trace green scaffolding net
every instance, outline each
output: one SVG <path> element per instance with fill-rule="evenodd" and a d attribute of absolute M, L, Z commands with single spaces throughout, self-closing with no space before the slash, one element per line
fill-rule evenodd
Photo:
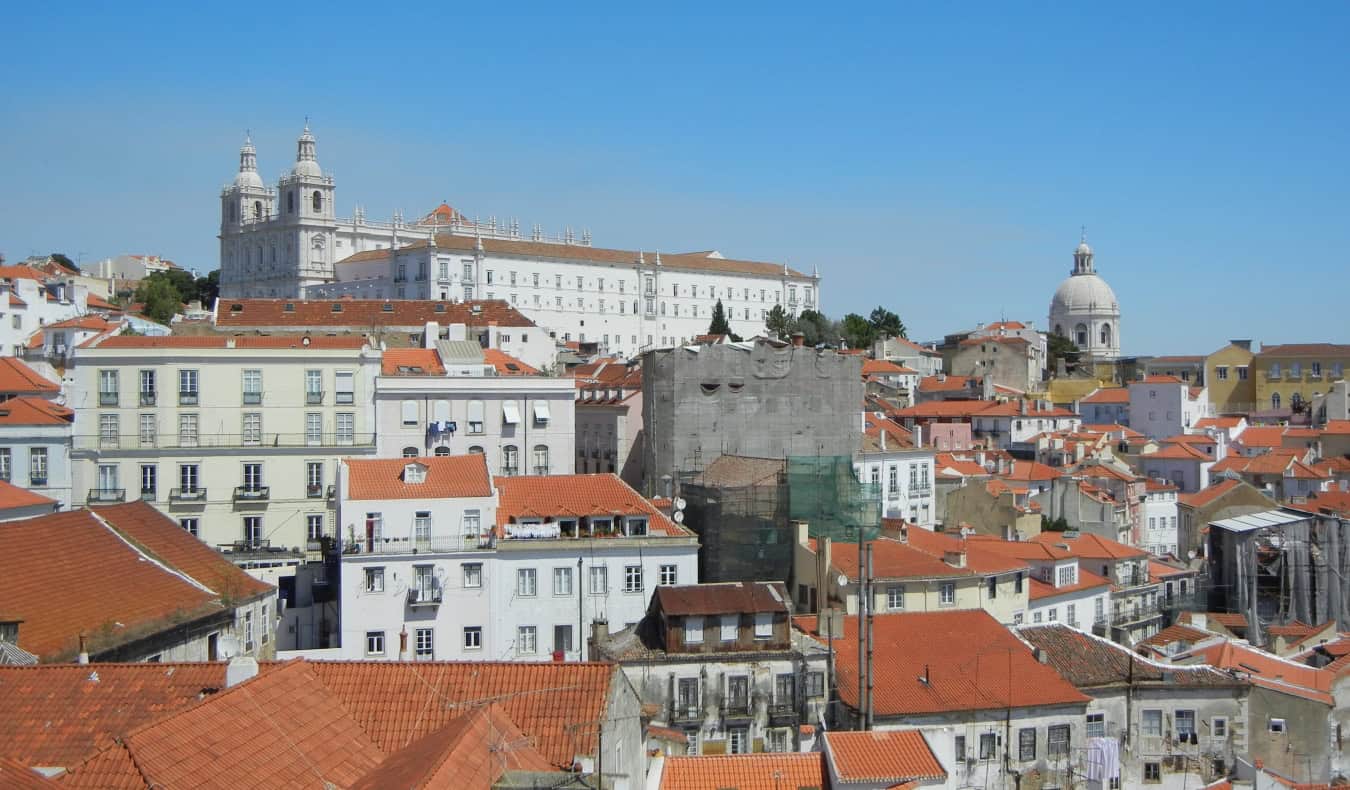
<path fill-rule="evenodd" d="M 788 457 L 787 462 L 787 476 L 790 520 L 808 522 L 810 536 L 814 538 L 827 537 L 836 542 L 856 543 L 860 532 L 868 541 L 880 535 L 882 493 L 880 484 L 860 483 L 855 475 L 850 456 L 812 456 L 807 457 Z"/>

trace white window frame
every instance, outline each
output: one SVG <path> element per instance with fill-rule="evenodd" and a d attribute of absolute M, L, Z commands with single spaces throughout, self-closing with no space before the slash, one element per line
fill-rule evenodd
<path fill-rule="evenodd" d="M 702 644 L 704 640 L 704 618 L 701 616 L 687 616 L 684 618 L 683 631 L 685 644 Z"/>

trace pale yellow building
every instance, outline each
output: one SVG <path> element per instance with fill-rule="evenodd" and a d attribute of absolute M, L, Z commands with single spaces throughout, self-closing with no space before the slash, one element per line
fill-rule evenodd
<path fill-rule="evenodd" d="M 1297 410 L 1328 391 L 1333 382 L 1344 379 L 1346 366 L 1350 366 L 1350 344 L 1313 343 L 1264 346 L 1254 357 L 1256 410 Z"/>
<path fill-rule="evenodd" d="M 1251 351 L 1251 340 L 1233 340 L 1227 345 L 1205 357 L 1205 379 L 1212 411 L 1215 415 L 1234 414 L 1245 414 L 1256 410 L 1256 378 L 1253 374 L 1253 362 L 1255 354 Z"/>

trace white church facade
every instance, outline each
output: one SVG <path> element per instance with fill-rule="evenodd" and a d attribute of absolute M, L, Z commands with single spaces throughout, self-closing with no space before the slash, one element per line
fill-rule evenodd
<path fill-rule="evenodd" d="M 239 173 L 221 193 L 221 296 L 225 298 L 323 298 L 463 300 L 496 299 L 507 301 L 561 341 L 594 343 L 608 353 L 630 355 L 646 348 L 682 344 L 707 331 L 716 303 L 721 300 L 733 332 L 747 337 L 763 332 L 768 312 L 778 304 L 790 315 L 820 307 L 820 278 L 777 263 L 729 259 L 714 251 L 677 254 L 593 247 L 588 232 L 549 237 L 537 226 L 523 235 L 518 223 L 474 222 L 444 204 L 418 221 L 368 222 L 359 210 L 349 219 L 335 215 L 335 180 L 317 165 L 315 138 L 307 126 L 298 141 L 295 166 L 272 189 L 263 185 L 251 139 L 241 148 Z"/>
<path fill-rule="evenodd" d="M 1074 267 L 1069 276 L 1058 287 L 1052 299 L 1049 311 L 1048 331 L 1070 339 L 1086 357 L 1102 361 L 1116 360 L 1120 355 L 1120 330 L 1121 312 L 1113 289 L 1095 272 L 1093 251 L 1083 238 L 1074 253 Z"/>

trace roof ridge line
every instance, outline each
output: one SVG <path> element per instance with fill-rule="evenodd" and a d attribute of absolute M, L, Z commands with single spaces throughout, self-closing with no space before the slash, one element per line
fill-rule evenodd
<path fill-rule="evenodd" d="M 169 574 L 177 577 L 207 593 L 220 597 L 220 593 L 213 590 L 191 576 L 169 565 L 150 553 L 148 549 L 143 548 L 137 543 L 133 541 L 92 509 L 87 508 L 85 512 L 89 513 L 100 525 L 107 529 L 134 551 Z"/>

